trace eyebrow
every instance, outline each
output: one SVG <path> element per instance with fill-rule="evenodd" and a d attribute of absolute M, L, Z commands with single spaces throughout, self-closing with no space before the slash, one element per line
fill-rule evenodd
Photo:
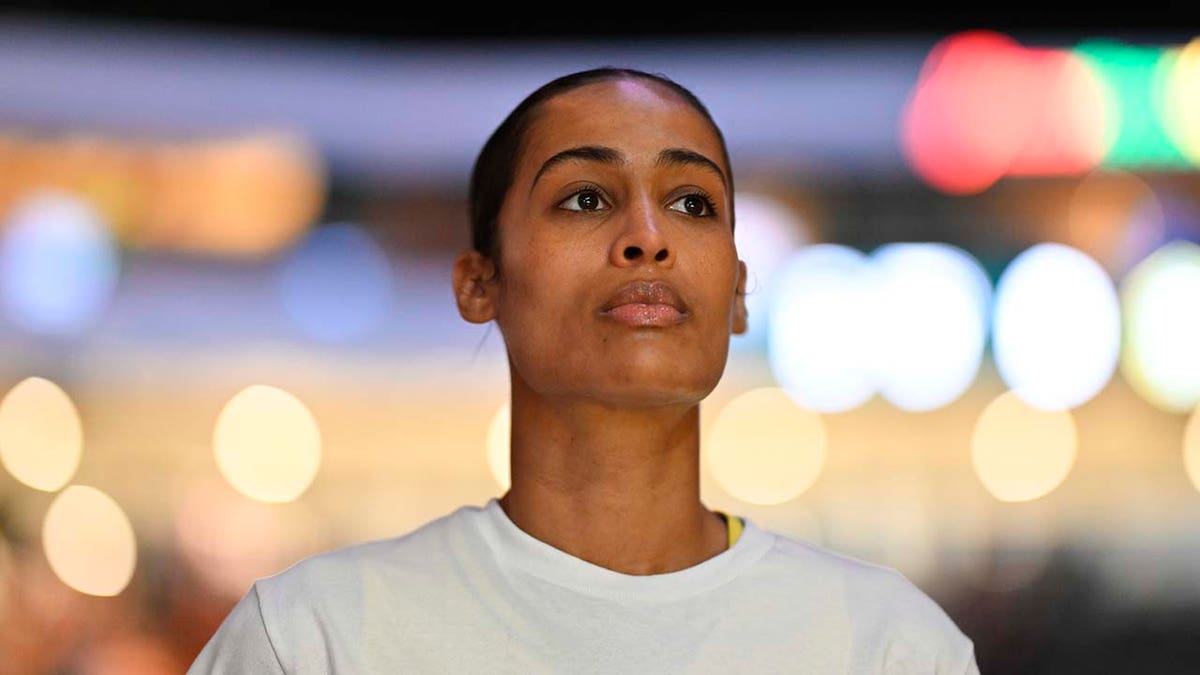
<path fill-rule="evenodd" d="M 660 152 L 656 162 L 656 166 L 695 166 L 708 169 L 717 175 L 725 186 L 729 185 L 724 173 L 714 161 L 697 152 L 680 148 L 669 148 Z"/>
<path fill-rule="evenodd" d="M 530 193 L 542 175 L 557 165 L 570 161 L 585 161 L 612 164 L 625 164 L 627 161 L 623 153 L 614 148 L 603 146 L 580 146 L 556 153 L 544 162 L 536 174 L 531 185 Z M 715 162 L 700 153 L 682 148 L 669 148 L 661 151 L 654 165 L 667 167 L 678 166 L 697 166 L 711 171 L 719 177 L 724 185 L 729 185 L 725 174 Z"/>
<path fill-rule="evenodd" d="M 535 176 L 530 189 L 531 193 L 538 180 L 541 176 L 552 168 L 565 162 L 578 160 L 614 164 L 623 164 L 627 161 L 621 152 L 613 148 L 601 146 L 580 146 L 556 153 L 544 162 Z"/>

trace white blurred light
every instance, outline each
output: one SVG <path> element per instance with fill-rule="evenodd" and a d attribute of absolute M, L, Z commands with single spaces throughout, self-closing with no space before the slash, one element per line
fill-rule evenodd
<path fill-rule="evenodd" d="M 875 345 L 873 306 L 873 286 L 869 277 L 869 263 L 865 256 L 851 248 L 832 244 L 817 244 L 800 250 L 784 261 L 772 278 L 770 323 L 768 337 L 768 358 L 775 378 L 791 397 L 804 407 L 821 412 L 840 412 L 856 407 L 870 398 L 875 390 L 872 351 Z"/>
<path fill-rule="evenodd" d="M 876 286 L 875 309 L 878 324 L 876 349 L 872 352 L 878 386 L 882 395 L 899 408 L 914 412 L 932 410 L 948 404 L 963 394 L 972 382 L 979 368 L 986 340 L 991 289 L 986 273 L 969 254 L 953 246 L 935 243 L 904 243 L 881 246 L 872 255 Z"/>
<path fill-rule="evenodd" d="M 1010 391 L 999 396 L 985 408 L 974 429 L 971 446 L 973 465 L 977 475 L 984 486 L 997 499 L 1008 502 L 1031 501 L 1047 494 L 1060 485 L 1072 468 L 1076 458 L 1078 441 L 1074 419 L 1069 410 L 1046 410 L 1032 406 Z"/>
<path fill-rule="evenodd" d="M 746 301 L 748 313 L 748 331 L 731 342 L 732 349 L 760 349 L 765 341 L 769 319 L 771 279 L 781 262 L 807 242 L 803 222 L 787 206 L 764 194 L 738 192 L 735 199 L 735 236 L 739 258 L 747 264 Z"/>
<path fill-rule="evenodd" d="M 48 561 L 55 574 L 67 585 L 83 593 L 99 596 L 116 596 L 127 586 L 133 574 L 136 563 L 136 543 L 132 525 L 121 507 L 110 497 L 96 488 L 73 484 L 58 495 L 47 510 L 43 524 L 43 547 Z"/>
<path fill-rule="evenodd" d="M 327 342 L 343 342 L 364 337 L 377 327 L 388 314 L 394 295 L 392 271 L 386 255 L 368 234 L 350 224 L 335 224 L 315 229 L 304 243 L 291 253 L 278 271 L 277 288 L 287 314 L 307 336 Z"/>
<path fill-rule="evenodd" d="M 821 416 L 797 406 L 783 390 L 771 386 L 746 392 L 733 399 L 722 408 L 710 431 L 707 458 L 713 477 L 727 493 L 746 502 L 757 504 L 781 504 L 797 497 L 810 487 L 820 475 L 827 453 L 827 434 Z"/>
<path fill-rule="evenodd" d="M 1186 413 L 1200 404 L 1200 245 L 1178 240 L 1164 246 L 1138 265 L 1122 283 L 1121 296 L 1125 316 L 1126 347 L 1121 360 L 1122 373 L 1134 389 L 1155 406 L 1170 412 Z"/>
<path fill-rule="evenodd" d="M 253 385 L 236 394 L 224 407 L 217 420 L 214 435 L 214 451 L 218 468 L 224 477 L 236 490 L 253 499 L 277 503 L 294 501 L 310 486 L 318 471 L 321 459 L 321 441 L 319 428 L 313 415 L 301 401 L 286 391 L 263 385 Z"/>
<path fill-rule="evenodd" d="M 78 413 L 69 396 L 55 383 L 39 377 L 29 377 L 17 384 L 0 402 L 0 462 L 18 481 L 32 488 L 52 492 L 57 491 L 69 482 L 78 467 L 82 453 L 83 433 Z"/>
<path fill-rule="evenodd" d="M 998 282 L 994 309 L 993 340 L 996 362 L 1001 376 L 1010 389 L 1028 403 L 1046 410 L 1057 410 L 1079 406 L 1095 396 L 1108 382 L 1117 364 L 1121 334 L 1119 303 L 1113 284 L 1100 265 L 1080 251 L 1061 244 L 1043 243 L 1030 248 L 1013 260 Z"/>
<path fill-rule="evenodd" d="M 94 323 L 110 302 L 118 280 L 119 262 L 116 244 L 99 214 L 83 199 L 65 192 L 42 190 L 34 193 L 15 205 L 0 238 L 0 287 L 5 310 L 14 324 L 29 332 L 46 335 L 76 334 Z"/>
<path fill-rule="evenodd" d="M 510 443 L 511 433 L 511 403 L 505 402 L 494 415 L 489 426 L 486 444 L 487 460 L 488 466 L 493 478 L 503 491 L 507 491 L 511 485 L 511 471 L 510 467 L 511 459 Z"/>

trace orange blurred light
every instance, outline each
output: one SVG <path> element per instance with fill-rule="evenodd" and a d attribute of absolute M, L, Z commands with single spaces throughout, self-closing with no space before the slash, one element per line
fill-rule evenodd
<path fill-rule="evenodd" d="M 262 131 L 233 138 L 198 140 L 181 143 L 137 141 L 82 135 L 40 139 L 21 135 L 0 135 L 0 215 L 34 189 L 55 188 L 80 194 L 105 216 L 122 242 L 136 246 L 257 257 L 285 247 L 311 226 L 323 208 L 327 189 L 327 174 L 317 150 L 305 137 L 284 131 Z"/>

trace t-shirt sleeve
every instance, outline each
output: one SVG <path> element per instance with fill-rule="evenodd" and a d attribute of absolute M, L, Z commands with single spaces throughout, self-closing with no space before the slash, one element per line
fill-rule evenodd
<path fill-rule="evenodd" d="M 235 606 L 203 649 L 189 669 L 186 675 L 219 675 L 264 674 L 285 675 L 283 669 L 267 632 L 256 583 Z"/>
<path fill-rule="evenodd" d="M 898 572 L 890 570 L 889 594 L 899 620 L 892 626 L 886 652 L 884 672 L 888 675 L 915 675 L 919 674 L 954 675 L 980 675 L 975 659 L 973 643 L 957 626 L 941 607 Z"/>

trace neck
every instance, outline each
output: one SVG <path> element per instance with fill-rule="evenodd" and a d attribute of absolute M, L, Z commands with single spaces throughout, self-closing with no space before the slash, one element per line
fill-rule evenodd
<path fill-rule="evenodd" d="M 602 567 L 629 575 L 661 574 L 689 568 L 720 553 L 727 548 L 726 526 L 719 516 L 705 508 L 699 498 L 699 404 L 647 407 L 618 407 L 587 400 L 553 400 L 542 397 L 524 387 L 514 377 L 511 434 L 511 489 L 498 501 L 508 516 L 521 530 L 558 549 Z"/>

